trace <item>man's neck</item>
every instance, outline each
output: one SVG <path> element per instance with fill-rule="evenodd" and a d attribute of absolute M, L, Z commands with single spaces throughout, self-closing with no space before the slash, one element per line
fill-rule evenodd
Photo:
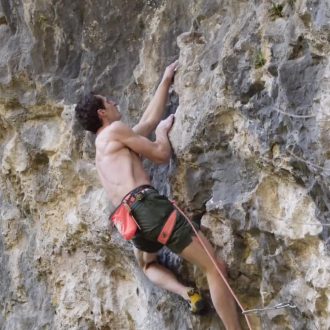
<path fill-rule="evenodd" d="M 97 130 L 96 135 L 97 137 L 106 127 L 110 126 L 111 123 L 109 122 L 107 123 L 103 123 L 103 125 Z"/>

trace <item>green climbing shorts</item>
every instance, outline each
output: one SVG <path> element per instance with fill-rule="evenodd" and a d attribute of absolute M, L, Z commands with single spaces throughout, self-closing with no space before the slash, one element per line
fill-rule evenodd
<path fill-rule="evenodd" d="M 140 250 L 151 253 L 154 253 L 161 249 L 163 245 L 157 241 L 157 239 L 167 219 L 173 210 L 174 208 L 173 204 L 169 201 L 167 197 L 159 194 L 157 190 L 151 188 L 144 196 L 142 200 L 135 202 L 131 207 L 133 215 L 141 228 L 132 240 L 134 246 Z M 176 223 L 171 236 L 166 245 L 169 249 L 178 254 L 182 252 L 184 248 L 188 246 L 192 242 L 192 238 L 195 234 L 189 223 L 179 211 L 177 211 L 176 219 Z M 200 229 L 199 225 L 195 222 L 193 222 L 196 231 Z"/>

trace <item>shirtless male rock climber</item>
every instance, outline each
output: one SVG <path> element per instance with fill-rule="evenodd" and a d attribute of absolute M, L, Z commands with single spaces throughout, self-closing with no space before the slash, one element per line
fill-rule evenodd
<path fill-rule="evenodd" d="M 146 276 L 156 285 L 179 295 L 192 304 L 192 298 L 199 300 L 191 288 L 180 283 L 171 271 L 157 262 L 157 253 L 163 246 L 157 239 L 165 221 L 174 209 L 172 203 L 164 196 L 160 195 L 156 189 L 152 187 L 148 175 L 143 167 L 142 158 L 146 158 L 158 164 L 169 162 L 171 155 L 171 147 L 168 136 L 174 120 L 174 115 L 168 116 L 165 120 L 161 120 L 164 114 L 169 88 L 172 83 L 177 66 L 177 61 L 167 67 L 160 83 L 151 101 L 137 125 L 131 128 L 121 121 L 121 115 L 115 102 L 104 96 L 92 94 L 85 95 L 76 107 L 76 117 L 84 128 L 96 134 L 96 166 L 101 182 L 107 193 L 111 202 L 116 206 L 128 199 L 133 198 L 132 212 L 140 227 L 136 235 L 132 240 L 136 257 Z M 237 330 L 241 329 L 238 318 L 235 302 L 215 267 L 199 242 L 192 229 L 183 216 L 177 211 L 175 226 L 166 244 L 168 248 L 188 261 L 198 266 L 205 272 L 209 286 L 212 301 L 217 312 L 227 329 Z M 209 250 L 214 254 L 214 250 L 196 224 L 196 228 Z M 226 274 L 224 262 L 218 259 L 219 268 Z M 147 137 L 155 130 L 156 140 L 151 142 Z"/>

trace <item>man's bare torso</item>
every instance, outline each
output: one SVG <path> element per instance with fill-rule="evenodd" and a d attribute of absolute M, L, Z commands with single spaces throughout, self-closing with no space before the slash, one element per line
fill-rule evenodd
<path fill-rule="evenodd" d="M 149 178 L 143 167 L 140 157 L 135 153 L 118 141 L 111 140 L 111 135 L 110 126 L 102 131 L 97 137 L 95 142 L 96 148 L 96 166 L 101 182 L 107 193 L 112 203 L 116 206 L 120 203 L 122 199 L 128 192 L 141 185 L 150 184 Z"/>

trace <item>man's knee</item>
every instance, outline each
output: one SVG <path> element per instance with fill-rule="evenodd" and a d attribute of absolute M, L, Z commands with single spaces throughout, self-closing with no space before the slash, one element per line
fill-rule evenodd
<path fill-rule="evenodd" d="M 213 274 L 219 273 L 219 269 L 225 277 L 227 277 L 227 267 L 226 263 L 222 260 L 214 256 L 213 255 L 214 260 L 212 261 L 210 257 L 208 256 L 207 255 L 208 261 L 206 264 L 204 271 L 207 273 Z M 215 260 L 215 264 L 214 262 Z"/>
<path fill-rule="evenodd" d="M 214 263 L 209 267 L 208 271 L 212 273 L 220 275 L 219 274 L 219 269 L 221 273 L 225 278 L 228 278 L 227 266 L 225 262 L 220 259 L 216 259 L 215 258 L 217 267 L 216 265 L 215 267 Z"/>
<path fill-rule="evenodd" d="M 217 259 L 217 264 L 221 271 L 223 275 L 227 276 L 227 267 L 226 263 L 222 260 L 221 259 Z"/>
<path fill-rule="evenodd" d="M 150 266 L 151 266 L 158 263 L 157 260 L 153 260 L 145 263 L 144 264 L 142 268 L 144 272 L 145 273 L 146 273 Z"/>
<path fill-rule="evenodd" d="M 151 265 L 157 263 L 157 258 L 155 254 L 150 254 L 146 252 L 141 251 L 137 249 L 134 249 L 134 253 L 140 267 L 143 271 L 145 273 Z"/>
<path fill-rule="evenodd" d="M 151 266 L 158 263 L 157 260 L 150 260 L 146 261 L 142 259 L 139 263 L 140 268 L 142 269 L 145 274 L 146 274 L 148 270 L 150 267 Z"/>

